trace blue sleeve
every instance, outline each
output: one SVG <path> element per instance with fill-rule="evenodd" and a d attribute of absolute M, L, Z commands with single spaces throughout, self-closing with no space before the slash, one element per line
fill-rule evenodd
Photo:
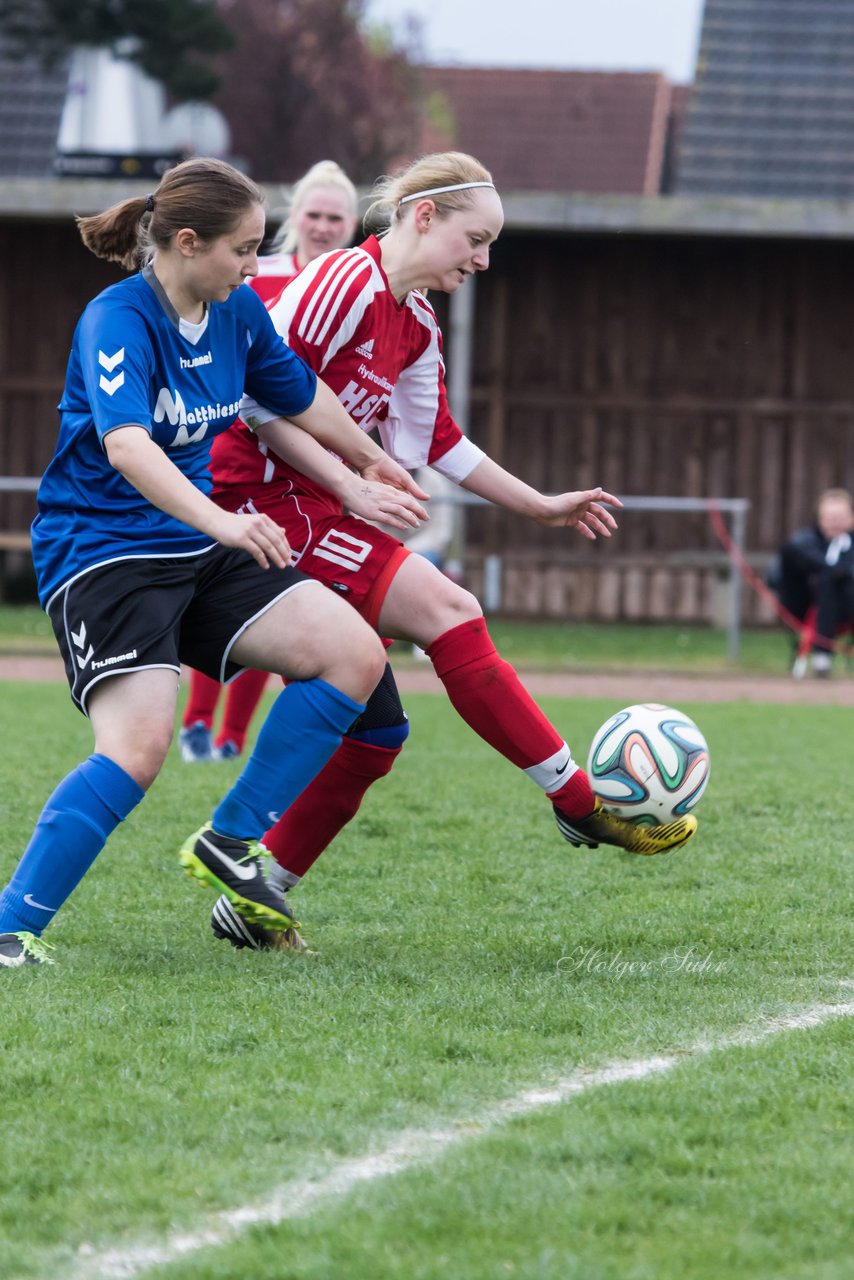
<path fill-rule="evenodd" d="M 290 417 L 301 413 L 310 407 L 316 395 L 317 377 L 313 370 L 294 352 L 290 349 L 276 329 L 262 301 L 250 288 L 238 291 L 249 296 L 247 300 L 241 299 L 246 309 L 250 330 L 251 344 L 247 359 L 245 382 L 245 392 L 264 407 L 281 416 Z"/>
<path fill-rule="evenodd" d="M 142 425 L 150 434 L 152 425 L 152 409 L 150 397 L 150 382 L 152 363 L 151 339 L 143 317 L 136 308 L 99 297 L 85 311 L 76 334 L 77 354 L 87 400 L 99 439 L 118 427 L 130 424 Z"/>

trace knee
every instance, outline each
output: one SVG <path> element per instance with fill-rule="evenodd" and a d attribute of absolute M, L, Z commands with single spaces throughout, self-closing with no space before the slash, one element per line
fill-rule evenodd
<path fill-rule="evenodd" d="M 355 742 L 396 752 L 402 747 L 409 734 L 409 721 L 403 707 L 390 663 L 386 662 L 382 678 L 372 692 L 363 711 L 346 736 Z"/>
<path fill-rule="evenodd" d="M 447 586 L 442 592 L 437 594 L 434 602 L 433 617 L 437 635 L 466 622 L 475 620 L 483 616 L 480 603 L 472 593 L 445 578 Z"/>
<path fill-rule="evenodd" d="M 366 703 L 382 678 L 387 661 L 385 650 L 377 634 L 353 610 L 353 616 L 349 619 L 346 627 L 337 634 L 334 649 L 323 665 L 324 669 L 318 673 L 321 678 L 334 685 L 356 701 Z"/>
<path fill-rule="evenodd" d="M 173 723 L 164 721 L 138 728 L 136 732 L 119 738 L 106 735 L 96 738 L 95 749 L 111 758 L 144 790 L 148 790 L 158 775 L 164 762 L 173 737 Z"/>
<path fill-rule="evenodd" d="M 126 770 L 136 781 L 143 790 L 147 790 L 157 777 L 162 767 L 172 740 L 171 731 L 164 730 L 153 735 L 150 741 L 141 745 L 132 758 Z"/>
<path fill-rule="evenodd" d="M 386 651 L 378 635 L 365 623 L 365 630 L 360 636 L 362 651 L 357 659 L 362 676 L 364 690 L 363 701 L 367 701 L 371 694 L 383 677 L 387 661 Z"/>

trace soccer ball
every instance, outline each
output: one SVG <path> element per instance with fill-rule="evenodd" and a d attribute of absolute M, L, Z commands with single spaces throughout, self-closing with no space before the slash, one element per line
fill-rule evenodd
<path fill-rule="evenodd" d="M 702 796 L 709 778 L 710 761 L 707 743 L 697 725 L 685 714 L 671 707 L 651 703 L 630 706 L 618 712 L 603 724 L 593 739 L 588 758 L 587 769 L 592 787 L 606 808 L 626 819 L 645 825 L 661 825 L 692 810 Z"/>

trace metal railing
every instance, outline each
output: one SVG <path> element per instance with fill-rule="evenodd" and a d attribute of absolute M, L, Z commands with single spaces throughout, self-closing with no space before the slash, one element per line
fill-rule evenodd
<path fill-rule="evenodd" d="M 640 511 L 669 513 L 708 513 L 711 502 L 718 511 L 730 518 L 731 526 L 730 534 L 734 547 L 743 559 L 745 549 L 746 521 L 751 502 L 743 498 L 710 498 L 632 496 L 621 499 L 624 512 Z M 721 553 L 727 564 L 727 654 L 730 659 L 738 660 L 742 625 L 741 579 L 736 557 Z M 501 607 L 503 568 L 503 558 L 499 552 L 484 556 L 484 578 L 482 603 L 486 613 L 498 612 Z M 433 504 L 443 502 L 458 507 L 494 505 L 477 496 L 460 490 L 454 494 L 432 499 Z"/>
<path fill-rule="evenodd" d="M 740 574 L 735 558 L 728 556 L 727 608 L 727 652 L 730 659 L 738 660 L 742 619 Z M 632 496 L 622 499 L 624 511 L 704 513 L 709 511 L 709 498 Z M 751 504 L 747 498 L 714 498 L 714 506 L 731 520 L 731 538 L 737 552 L 744 557 L 747 514 Z M 484 574 L 483 605 L 486 612 L 497 612 L 501 606 L 502 558 L 500 554 L 491 554 L 484 557 Z M 435 506 L 444 503 L 457 507 L 494 505 L 460 488 L 456 493 L 432 499 Z M 0 477 L 0 492 L 35 492 L 40 482 L 39 477 Z"/>

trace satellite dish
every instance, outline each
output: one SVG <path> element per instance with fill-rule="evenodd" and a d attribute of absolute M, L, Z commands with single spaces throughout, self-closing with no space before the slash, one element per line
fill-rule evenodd
<path fill-rule="evenodd" d="M 162 142 L 171 149 L 186 154 L 210 155 L 223 157 L 229 154 L 231 141 L 229 127 L 224 117 L 216 108 L 202 102 L 191 102 L 178 105 L 165 114 L 162 123 Z"/>

